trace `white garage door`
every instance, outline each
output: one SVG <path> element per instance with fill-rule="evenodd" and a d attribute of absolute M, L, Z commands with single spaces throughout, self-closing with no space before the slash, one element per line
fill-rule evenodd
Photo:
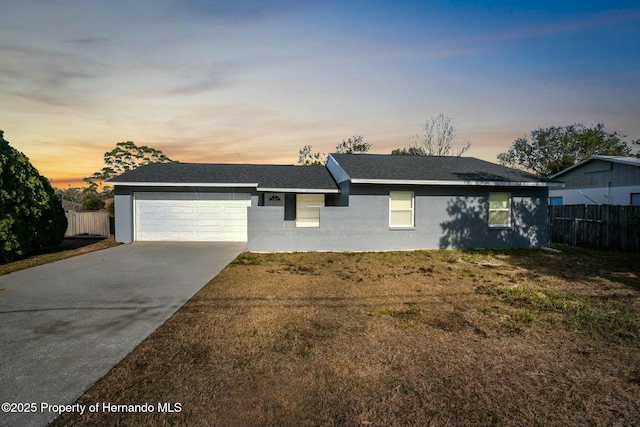
<path fill-rule="evenodd" d="M 250 194 L 174 193 L 135 193 L 135 240 L 140 241 L 224 241 L 247 242 L 247 207 L 251 205 Z"/>

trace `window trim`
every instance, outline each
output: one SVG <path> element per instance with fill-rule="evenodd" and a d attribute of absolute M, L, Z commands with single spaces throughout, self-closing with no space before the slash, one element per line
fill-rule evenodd
<path fill-rule="evenodd" d="M 390 229 L 413 229 L 415 226 L 415 195 L 413 191 L 389 191 L 389 216 L 388 220 Z M 396 208 L 394 209 L 392 205 L 393 201 L 393 196 L 399 194 L 411 194 L 411 205 L 410 209 L 400 209 Z M 396 225 L 392 224 L 392 218 L 393 212 L 411 212 L 411 224 L 406 224 Z"/>
<path fill-rule="evenodd" d="M 488 200 L 488 215 L 487 219 L 489 228 L 494 229 L 512 229 L 512 198 L 511 193 L 507 192 L 490 192 Z M 505 195 L 509 198 L 507 200 L 508 204 L 507 208 L 491 208 L 491 197 L 497 195 Z M 508 212 L 507 224 L 491 224 L 491 212 Z"/>

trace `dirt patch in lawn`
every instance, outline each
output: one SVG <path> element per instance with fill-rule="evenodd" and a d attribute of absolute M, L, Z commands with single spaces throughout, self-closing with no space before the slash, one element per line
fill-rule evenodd
<path fill-rule="evenodd" d="M 215 425 L 236 426 L 279 425 L 295 426 L 314 425 L 640 425 L 640 256 L 577 250 L 558 254 L 539 251 L 422 251 L 418 252 L 353 253 L 243 254 L 81 398 L 81 404 L 154 405 L 154 413 L 126 412 L 137 408 L 124 406 L 114 412 L 102 410 L 80 416 L 69 414 L 55 420 L 54 425 Z"/>

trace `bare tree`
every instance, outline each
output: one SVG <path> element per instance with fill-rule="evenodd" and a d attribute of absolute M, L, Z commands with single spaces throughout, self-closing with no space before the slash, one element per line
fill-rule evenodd
<path fill-rule="evenodd" d="M 455 120 L 451 117 L 440 114 L 427 120 L 423 126 L 424 133 L 414 136 L 414 152 L 419 155 L 436 156 L 460 156 L 470 149 L 471 143 L 468 141 L 461 146 L 455 143 L 456 131 Z"/>

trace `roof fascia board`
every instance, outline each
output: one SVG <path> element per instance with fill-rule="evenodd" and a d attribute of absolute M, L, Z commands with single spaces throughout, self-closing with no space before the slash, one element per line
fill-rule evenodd
<path fill-rule="evenodd" d="M 559 172 L 555 174 L 550 176 L 550 178 L 555 179 L 556 177 L 560 176 L 589 162 L 593 160 L 597 160 L 598 158 L 599 157 L 595 156 L 584 160 Z M 599 159 L 602 160 L 608 160 L 606 159 Z"/>
<path fill-rule="evenodd" d="M 129 186 L 152 187 L 216 187 L 220 188 L 225 187 L 258 187 L 258 183 L 198 183 L 188 182 L 184 183 L 172 182 L 115 182 L 107 181 L 105 182 L 117 186 Z"/>
<path fill-rule="evenodd" d="M 256 190 L 266 192 L 272 192 L 295 193 L 314 193 L 318 194 L 323 193 L 321 194 L 330 193 L 340 193 L 340 190 L 336 189 L 322 189 L 300 188 L 274 188 L 258 187 Z"/>
<path fill-rule="evenodd" d="M 564 183 L 536 182 L 521 182 L 484 181 L 454 181 L 432 180 L 398 180 L 376 179 L 352 179 L 351 184 L 376 184 L 399 185 L 421 185 L 444 186 L 488 186 L 501 187 L 505 186 L 536 187 L 564 187 Z"/>
<path fill-rule="evenodd" d="M 610 161 L 622 164 L 633 166 L 640 167 L 640 162 L 637 161 L 637 158 L 634 162 L 633 158 L 629 159 L 607 159 Z M 604 160 L 608 160 L 606 159 L 601 159 Z"/>
<path fill-rule="evenodd" d="M 274 192 L 307 193 L 338 193 L 341 191 L 337 189 L 322 189 L 300 188 L 268 188 L 258 187 L 258 183 L 180 183 L 140 182 L 111 182 L 111 184 L 118 186 L 156 187 L 205 187 L 214 188 L 237 187 L 255 187 L 257 191 Z"/>

